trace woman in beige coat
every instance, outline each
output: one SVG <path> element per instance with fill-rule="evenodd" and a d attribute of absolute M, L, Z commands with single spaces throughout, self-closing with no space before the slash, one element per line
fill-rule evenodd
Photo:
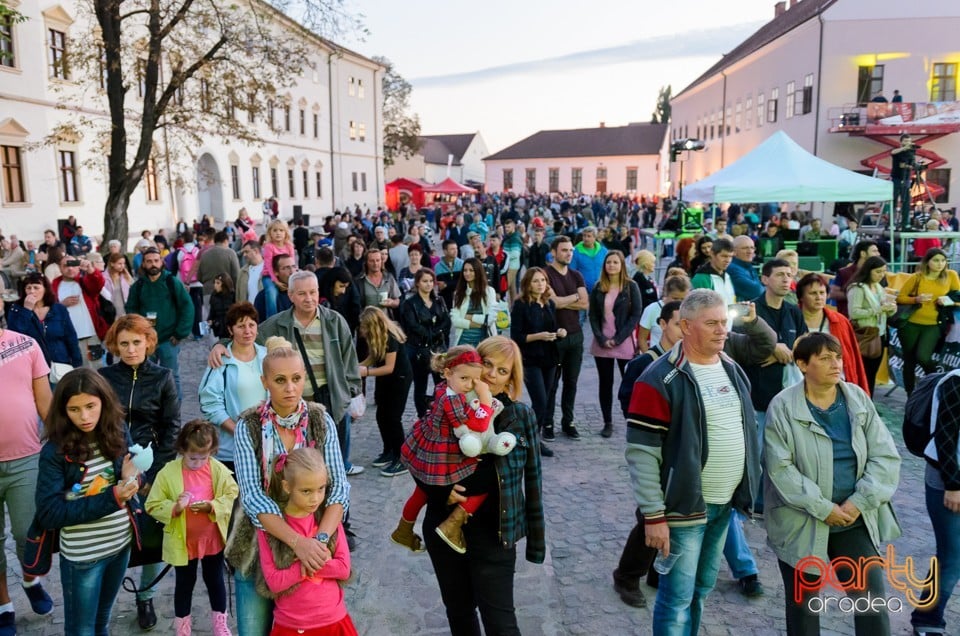
<path fill-rule="evenodd" d="M 815 332 L 798 339 L 794 347 L 795 360 L 805 379 L 781 392 L 769 404 L 765 436 L 765 494 L 768 541 L 777 556 L 785 588 L 787 634 L 819 634 L 819 612 L 824 601 L 817 596 L 831 560 L 844 556 L 858 563 L 861 558 L 878 556 L 880 545 L 901 535 L 890 501 L 899 481 L 900 458 L 893 440 L 866 393 L 859 387 L 841 380 L 843 366 L 840 341 L 830 334 Z M 890 633 L 889 620 L 885 606 L 859 611 L 861 603 L 855 605 L 855 631 L 858 636 L 882 636 Z M 844 605 L 865 596 L 873 598 L 884 597 L 884 568 L 871 566 L 866 572 L 865 589 L 840 591 L 824 585 L 824 596 L 849 596 Z M 847 565 L 836 564 L 836 580 L 849 581 L 854 574 Z"/>

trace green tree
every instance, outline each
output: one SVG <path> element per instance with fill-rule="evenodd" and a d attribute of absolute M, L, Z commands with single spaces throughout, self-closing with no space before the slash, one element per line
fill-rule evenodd
<path fill-rule="evenodd" d="M 386 68 L 382 82 L 383 104 L 383 138 L 384 166 L 391 166 L 398 158 L 409 158 L 419 151 L 421 144 L 419 136 L 421 131 L 419 117 L 416 113 L 410 113 L 409 99 L 413 86 L 399 74 L 390 60 L 381 56 L 372 58 Z"/>
<path fill-rule="evenodd" d="M 655 124 L 660 123 L 668 123 L 671 116 L 671 106 L 670 102 L 672 89 L 670 84 L 669 86 L 661 87 L 658 94 L 657 101 L 654 112 L 652 114 L 651 123 Z"/>
<path fill-rule="evenodd" d="M 249 144 L 259 144 L 262 134 L 256 124 L 267 110 L 291 106 L 284 90 L 308 75 L 318 63 L 319 33 L 328 37 L 362 30 L 362 16 L 349 14 L 345 0 L 248 0 L 236 3 L 211 0 L 83 0 L 77 4 L 79 29 L 70 36 L 79 44 L 69 48 L 63 74 L 79 81 L 63 84 L 60 102 L 74 114 L 48 136 L 48 141 L 96 134 L 106 157 L 107 198 L 104 213 L 104 246 L 110 239 L 127 240 L 129 199 L 143 178 L 150 162 L 161 158 L 153 153 L 155 137 L 161 137 L 169 157 L 190 158 L 192 150 L 201 146 L 201 140 L 217 137 Z M 105 99 L 107 117 L 83 114 L 102 110 Z M 337 46 L 325 39 L 322 43 L 336 54 Z M 79 104 L 95 108 L 77 109 Z"/>

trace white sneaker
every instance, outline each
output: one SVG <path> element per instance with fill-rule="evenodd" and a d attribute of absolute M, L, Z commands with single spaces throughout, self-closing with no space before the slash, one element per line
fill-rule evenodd
<path fill-rule="evenodd" d="M 357 464 L 353 464 L 346 472 L 346 476 L 352 476 L 361 474 L 365 471 L 364 467 Z"/>

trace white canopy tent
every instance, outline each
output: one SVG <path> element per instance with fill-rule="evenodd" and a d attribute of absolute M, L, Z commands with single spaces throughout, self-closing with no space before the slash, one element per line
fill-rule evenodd
<path fill-rule="evenodd" d="M 797 144 L 784 131 L 777 131 L 752 151 L 735 162 L 710 176 L 683 188 L 684 201 L 709 203 L 732 202 L 738 203 L 755 202 L 795 202 L 888 201 L 892 199 L 893 191 L 891 182 L 859 174 L 816 157 Z"/>

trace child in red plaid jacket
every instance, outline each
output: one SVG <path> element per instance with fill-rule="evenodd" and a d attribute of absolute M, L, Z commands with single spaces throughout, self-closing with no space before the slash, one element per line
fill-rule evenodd
<path fill-rule="evenodd" d="M 479 459 L 475 457 L 483 452 L 505 455 L 513 449 L 516 443 L 515 435 L 507 432 L 498 434 L 493 430 L 492 420 L 501 404 L 492 398 L 488 386 L 481 380 L 482 360 L 473 346 L 454 346 L 445 353 L 434 355 L 432 367 L 444 376 L 445 382 L 438 384 L 432 409 L 415 423 L 401 450 L 401 459 L 419 485 L 406 503 L 398 526 L 391 536 L 393 541 L 416 552 L 423 551 L 422 540 L 413 531 L 414 522 L 427 501 L 427 494 L 419 484 L 430 486 L 452 486 L 475 473 Z M 466 553 L 462 526 L 488 496 L 484 493 L 468 495 L 467 501 L 455 507 L 448 518 L 436 528 L 437 534 L 457 553 Z M 470 394 L 474 390 L 477 398 L 471 399 Z"/>

